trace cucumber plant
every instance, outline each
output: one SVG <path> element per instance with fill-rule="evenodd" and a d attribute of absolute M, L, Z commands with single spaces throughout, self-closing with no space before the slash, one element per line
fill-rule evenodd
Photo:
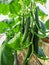
<path fill-rule="evenodd" d="M 0 61 L 1 65 L 20 65 L 18 58 L 18 52 L 16 51 L 20 51 L 24 49 L 25 47 L 27 51 L 26 52 L 26 57 L 24 59 L 24 65 L 30 65 L 30 59 L 34 53 L 38 58 L 39 58 L 44 60 L 49 59 L 49 58 L 46 58 L 46 55 L 44 53 L 42 48 L 41 47 L 40 48 L 38 44 L 40 39 L 42 38 L 42 39 L 47 37 L 46 33 L 48 32 L 49 33 L 49 31 L 47 31 L 47 28 L 49 30 L 49 21 L 48 19 L 45 24 L 44 21 L 44 16 L 46 18 L 47 16 L 44 11 L 41 11 L 40 7 L 35 4 L 39 3 L 43 5 L 47 4 L 46 3 L 46 0 L 27 0 L 29 1 L 25 0 L 9 0 L 11 1 L 7 0 L 8 1 L 4 0 L 5 1 L 1 0 L 0 3 L 0 14 L 5 15 L 3 16 L 7 15 L 9 15 L 7 16 L 11 19 L 7 19 L 0 22 L 0 33 L 5 33 L 7 37 L 6 38 L 6 39 L 2 44 L 0 48 Z M 43 14 L 44 12 L 44 15 Z"/>

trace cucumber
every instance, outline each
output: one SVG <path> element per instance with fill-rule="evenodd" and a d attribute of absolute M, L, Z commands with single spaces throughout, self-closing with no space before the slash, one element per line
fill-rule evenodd
<path fill-rule="evenodd" d="M 33 38 L 34 49 L 35 53 L 38 53 L 38 43 L 39 37 L 36 35 L 37 34 L 38 34 L 38 29 L 36 25 L 37 24 L 39 27 L 39 23 L 38 14 L 38 9 L 36 7 L 35 16 L 36 24 L 35 24 L 34 28 L 34 32 L 37 33 L 33 35 L 35 36 Z"/>
<path fill-rule="evenodd" d="M 29 61 L 30 58 L 32 53 L 32 44 L 30 45 L 29 46 L 27 52 L 26 56 L 24 60 L 25 65 L 29 65 L 30 64 Z M 29 34 L 28 38 L 29 42 L 29 45 L 31 43 L 32 36 L 30 35 L 32 35 L 30 31 Z"/>
<path fill-rule="evenodd" d="M 30 26 L 30 15 L 26 20 L 26 22 L 24 34 L 22 38 L 22 43 L 25 42 L 28 36 L 28 34 Z"/>

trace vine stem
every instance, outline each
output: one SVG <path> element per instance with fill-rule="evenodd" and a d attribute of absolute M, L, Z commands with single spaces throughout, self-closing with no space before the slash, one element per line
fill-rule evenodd
<path fill-rule="evenodd" d="M 15 51 L 14 54 L 14 65 L 20 65 L 18 60 L 17 51 Z"/>

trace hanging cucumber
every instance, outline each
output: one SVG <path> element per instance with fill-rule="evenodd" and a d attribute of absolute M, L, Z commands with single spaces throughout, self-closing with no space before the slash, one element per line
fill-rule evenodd
<path fill-rule="evenodd" d="M 34 34 L 33 40 L 34 48 L 35 53 L 38 53 L 38 36 Z M 38 35 L 38 31 L 35 25 L 34 30 L 35 28 L 34 33 L 35 31 Z"/>
<path fill-rule="evenodd" d="M 38 53 L 38 43 L 39 37 L 36 35 L 37 34 L 38 34 L 38 29 L 36 25 L 37 23 L 38 27 L 39 25 L 38 14 L 38 8 L 36 8 L 35 15 L 36 24 L 35 23 L 34 30 L 35 33 L 37 33 L 33 35 L 35 36 L 33 38 L 34 49 L 35 53 Z"/>
<path fill-rule="evenodd" d="M 24 34 L 22 39 L 22 43 L 26 41 L 28 34 L 30 26 L 30 15 L 26 20 L 26 22 Z"/>
<path fill-rule="evenodd" d="M 32 44 L 29 45 L 28 49 L 27 58 L 29 58 L 31 53 L 32 53 Z M 32 36 L 32 34 L 29 30 L 29 36 L 28 37 L 29 43 L 31 43 Z"/>
<path fill-rule="evenodd" d="M 31 64 L 29 62 L 30 57 L 32 53 L 32 43 L 31 45 L 30 42 L 31 43 L 32 35 L 32 34 L 29 30 L 29 33 L 28 38 L 30 46 L 29 44 L 29 46 L 27 50 L 27 52 L 26 56 L 24 60 L 24 64 L 27 65 Z"/>
<path fill-rule="evenodd" d="M 32 53 L 32 43 L 28 48 L 26 56 L 24 60 L 25 65 L 27 65 L 29 61 L 31 53 Z"/>

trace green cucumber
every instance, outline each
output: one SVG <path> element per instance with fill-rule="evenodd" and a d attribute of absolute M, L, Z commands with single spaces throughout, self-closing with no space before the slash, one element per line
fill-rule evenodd
<path fill-rule="evenodd" d="M 22 38 L 22 43 L 26 41 L 28 34 L 30 26 L 30 15 L 26 20 L 26 24 L 24 34 Z"/>
<path fill-rule="evenodd" d="M 29 63 L 30 65 L 29 60 L 32 54 L 32 44 L 29 43 L 31 43 L 32 35 L 32 34 L 29 30 L 29 34 L 28 38 L 29 42 L 28 43 L 30 44 L 27 50 L 27 52 L 26 56 L 24 60 L 25 65 L 29 65 Z"/>
<path fill-rule="evenodd" d="M 36 23 L 34 27 L 34 32 L 37 32 L 34 35 L 33 39 L 34 49 L 35 53 L 38 53 L 38 43 L 39 37 L 36 35 L 37 33 L 38 34 L 38 29 L 36 25 L 37 23 L 38 27 L 39 25 L 38 13 L 38 8 L 36 8 L 35 15 L 35 17 Z"/>

